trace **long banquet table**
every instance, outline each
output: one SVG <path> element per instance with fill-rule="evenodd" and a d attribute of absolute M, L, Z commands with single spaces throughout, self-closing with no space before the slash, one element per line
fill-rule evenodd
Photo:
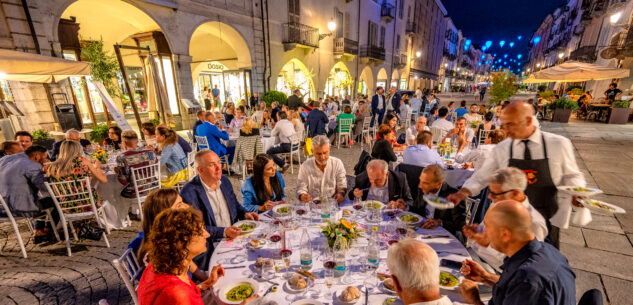
<path fill-rule="evenodd" d="M 253 265 L 257 257 L 273 258 L 278 264 L 280 245 L 274 245 L 269 241 L 260 249 L 251 250 L 246 247 L 250 235 L 243 235 L 232 241 L 223 240 L 216 247 L 210 263 L 209 268 L 218 264 L 230 268 L 214 287 L 213 295 L 206 296 L 205 303 L 218 304 L 223 304 L 217 296 L 223 284 L 239 278 L 251 278 L 259 281 L 259 296 L 263 295 L 267 289 L 275 283 L 278 287 L 277 291 L 269 294 L 265 299 L 259 302 L 250 302 L 256 304 L 275 304 L 268 302 L 273 301 L 280 305 L 289 304 L 303 298 L 312 298 L 317 299 L 325 304 L 342 304 L 332 294 L 350 285 L 357 286 L 361 291 L 361 297 L 356 304 L 364 304 L 365 295 L 362 286 L 365 282 L 365 278 L 376 276 L 361 270 L 361 266 L 366 260 L 364 248 L 369 241 L 364 237 L 358 239 L 359 250 L 348 252 L 346 266 L 349 270 L 343 278 L 335 278 L 330 295 L 324 281 L 324 269 L 323 264 L 325 256 L 321 250 L 327 249 L 327 243 L 319 226 L 324 224 L 318 215 L 310 212 L 311 218 L 307 228 L 312 241 L 312 256 L 313 264 L 310 271 L 317 276 L 316 285 L 304 295 L 303 292 L 294 294 L 287 290 L 284 283 L 288 278 L 283 276 L 284 267 L 282 265 L 276 274 L 260 279 L 259 275 Z M 460 262 L 470 257 L 469 253 L 457 239 L 442 227 L 431 230 L 425 230 L 418 227 L 416 239 L 421 240 L 430 246 L 437 252 L 440 259 L 448 259 Z M 370 224 L 364 219 L 358 219 L 353 215 L 349 220 L 357 223 L 360 227 L 369 228 L 373 226 L 378 226 L 381 243 L 380 262 L 377 273 L 388 273 L 386 262 L 389 236 L 384 232 L 393 230 L 392 224 L 397 223 L 384 214 L 382 222 L 378 224 Z M 303 229 L 308 222 L 297 223 L 296 219 L 292 230 L 286 232 L 286 247 L 292 250 L 290 270 L 299 270 L 300 240 Z M 375 287 L 370 290 L 369 305 L 382 304 L 386 298 L 397 298 L 396 295 L 385 293 L 379 285 L 380 281 L 375 277 Z M 273 218 L 267 213 L 260 215 L 260 225 L 251 234 L 270 233 L 270 228 L 273 224 Z M 457 290 L 442 290 L 440 294 L 449 296 L 452 301 L 463 301 Z M 351 209 L 350 201 L 345 203 L 341 209 Z M 320 297 L 314 297 L 314 291 L 321 291 Z M 336 214 L 340 217 L 341 211 Z"/>

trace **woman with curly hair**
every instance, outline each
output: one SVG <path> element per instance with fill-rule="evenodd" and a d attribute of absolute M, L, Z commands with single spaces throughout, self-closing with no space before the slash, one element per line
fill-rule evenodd
<path fill-rule="evenodd" d="M 206 251 L 206 240 L 210 235 L 205 229 L 203 219 L 200 211 L 189 208 L 183 209 L 168 209 L 161 212 L 153 223 L 149 237 L 148 251 L 149 262 L 141 278 L 137 291 L 140 305 L 169 304 L 196 305 L 202 305 L 201 290 L 206 290 L 212 287 L 224 273 L 224 269 L 219 265 L 213 267 L 207 280 L 196 286 L 186 273 L 194 257 Z M 258 296 L 254 295 L 249 300 Z"/>

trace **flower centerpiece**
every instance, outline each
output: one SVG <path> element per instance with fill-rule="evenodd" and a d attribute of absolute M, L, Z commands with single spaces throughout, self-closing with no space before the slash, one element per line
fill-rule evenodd
<path fill-rule="evenodd" d="M 106 151 L 102 149 L 100 149 L 96 151 L 95 152 L 92 156 L 100 162 L 100 163 L 105 164 L 107 163 L 108 156 Z"/>
<path fill-rule="evenodd" d="M 478 120 L 471 122 L 470 127 L 470 128 L 475 129 L 480 125 L 482 124 L 482 121 Z"/>
<path fill-rule="evenodd" d="M 360 232 L 357 227 L 355 223 L 351 223 L 343 218 L 340 222 L 332 222 L 328 220 L 325 226 L 322 226 L 322 232 L 327 239 L 329 248 L 332 248 L 336 239 L 336 234 L 340 231 L 347 248 L 350 242 L 356 239 L 360 236 Z"/>
<path fill-rule="evenodd" d="M 438 154 L 443 157 L 451 154 L 454 152 L 454 147 L 448 142 L 440 144 L 437 147 Z"/>

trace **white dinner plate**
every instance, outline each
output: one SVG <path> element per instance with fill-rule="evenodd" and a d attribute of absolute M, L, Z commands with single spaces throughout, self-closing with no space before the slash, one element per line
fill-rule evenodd
<path fill-rule="evenodd" d="M 348 286 L 336 290 L 335 295 L 335 300 L 340 304 L 350 305 L 355 304 L 362 298 L 364 298 L 364 294 L 359 287 L 357 287 L 361 293 L 360 297 L 350 302 L 346 302 L 341 299 L 341 296 L 347 287 Z"/>
<path fill-rule="evenodd" d="M 373 305 L 404 305 L 404 304 L 399 298 L 395 297 L 388 297 L 384 299 L 373 303 Z"/>
<path fill-rule="evenodd" d="M 273 215 L 277 215 L 279 217 L 287 217 L 291 215 L 292 207 L 290 204 L 280 204 L 274 207 L 273 208 Z M 283 208 L 287 208 L 287 212 L 286 213 L 282 213 L 278 211 L 281 209 Z"/>
<path fill-rule="evenodd" d="M 440 273 L 441 275 L 444 271 L 445 272 L 449 273 L 454 276 L 458 279 L 458 284 L 453 287 L 450 287 L 444 286 L 440 284 L 440 288 L 442 289 L 449 290 L 456 290 L 460 287 L 459 286 L 464 279 L 459 270 L 452 269 L 445 267 L 440 267 Z"/>
<path fill-rule="evenodd" d="M 253 239 L 251 238 L 252 239 L 248 239 L 248 241 L 246 243 L 246 247 L 250 249 L 259 249 L 266 245 L 267 241 L 266 239 L 258 238 L 257 238 L 260 242 L 259 246 L 255 247 L 249 242 Z"/>
<path fill-rule="evenodd" d="M 361 204 L 367 209 L 369 208 L 380 207 L 377 209 L 382 209 L 386 206 L 382 202 L 374 200 L 369 200 L 371 201 L 365 201 Z"/>
<path fill-rule="evenodd" d="M 395 295 L 396 293 L 395 291 L 388 288 L 384 285 L 384 281 L 381 281 L 378 288 L 382 291 L 386 293 L 391 295 Z"/>
<path fill-rule="evenodd" d="M 584 197 L 590 197 L 599 194 L 603 193 L 603 191 L 599 189 L 586 187 L 582 188 L 583 187 L 569 186 L 560 186 L 562 187 L 558 187 L 558 189 L 565 193 L 567 193 L 571 195 L 574 195 Z"/>
<path fill-rule="evenodd" d="M 307 287 L 302 289 L 297 289 L 292 287 L 288 281 L 287 279 L 284 283 L 287 292 L 290 293 L 294 294 L 302 292 L 306 289 L 307 289 Z"/>
<path fill-rule="evenodd" d="M 454 204 L 446 199 L 447 198 L 440 197 L 433 195 L 424 195 L 423 197 L 426 202 L 434 208 L 443 210 L 446 209 L 450 209 L 454 208 Z"/>
<path fill-rule="evenodd" d="M 297 301 L 296 301 L 290 304 L 293 305 L 324 305 L 323 303 L 317 300 L 313 299 L 305 299 Z"/>
<path fill-rule="evenodd" d="M 420 226 L 420 225 L 424 220 L 425 219 L 421 216 L 417 214 L 410 212 L 405 211 L 401 211 L 396 217 L 400 222 L 407 224 L 407 226 L 414 228 Z M 411 222 L 407 222 L 402 220 L 401 217 L 405 216 L 408 215 L 414 216 L 418 218 L 417 221 Z"/>
<path fill-rule="evenodd" d="M 582 205 L 590 210 L 600 213 L 605 214 L 627 213 L 626 211 L 620 207 L 603 201 L 586 198 L 587 199 L 580 199 L 578 200 Z"/>
<path fill-rule="evenodd" d="M 246 234 L 251 233 L 259 226 L 259 222 L 252 220 L 242 220 L 237 222 L 233 225 L 233 226 L 237 227 L 243 230 L 241 234 Z M 249 225 L 247 224 L 251 224 L 255 226 L 253 228 L 249 230 L 245 230 L 239 227 L 242 225 Z"/>
<path fill-rule="evenodd" d="M 222 283 L 218 293 L 218 297 L 223 303 L 228 304 L 239 304 L 243 301 L 231 301 L 227 300 L 226 295 L 231 289 L 242 284 L 246 284 L 250 285 L 253 291 L 253 295 L 259 293 L 259 284 L 255 280 L 248 278 L 236 278 L 238 279 L 227 280 L 226 282 Z"/>

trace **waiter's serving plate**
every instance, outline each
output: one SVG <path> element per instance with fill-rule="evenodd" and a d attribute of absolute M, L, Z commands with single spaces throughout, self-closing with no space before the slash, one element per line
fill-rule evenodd
<path fill-rule="evenodd" d="M 599 189 L 595 188 L 582 187 L 572 186 L 562 186 L 557 188 L 563 192 L 568 194 L 573 195 L 584 197 L 590 197 L 599 194 L 603 193 L 603 191 Z"/>
<path fill-rule="evenodd" d="M 583 199 L 578 200 L 582 205 L 590 210 L 603 214 L 616 214 L 627 213 L 624 209 L 618 206 L 605 202 L 592 199 L 587 198 Z"/>
<path fill-rule="evenodd" d="M 429 205 L 437 209 L 441 209 L 441 210 L 454 208 L 454 204 L 445 198 L 433 195 L 424 195 L 423 198 Z"/>

